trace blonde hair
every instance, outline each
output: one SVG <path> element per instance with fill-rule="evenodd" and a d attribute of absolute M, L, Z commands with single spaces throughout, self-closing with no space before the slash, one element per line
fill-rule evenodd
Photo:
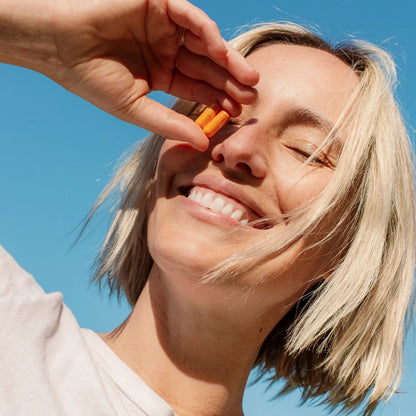
<path fill-rule="evenodd" d="M 262 374 L 271 374 L 271 380 L 286 379 L 285 392 L 301 386 L 304 400 L 320 396 L 331 407 L 340 405 L 347 410 L 365 404 L 364 414 L 369 416 L 382 399 L 388 400 L 398 387 L 401 374 L 405 319 L 412 292 L 414 261 L 414 192 L 410 145 L 405 127 L 393 95 L 396 78 L 394 62 L 386 52 L 371 44 L 356 40 L 333 46 L 305 28 L 291 23 L 271 23 L 259 26 L 237 37 L 232 43 L 245 56 L 257 49 L 275 43 L 299 45 L 321 49 L 335 55 L 353 69 L 360 79 L 358 87 L 337 123 L 337 128 L 347 128 L 348 135 L 337 167 L 329 184 L 317 199 L 301 212 L 292 214 L 294 219 L 283 236 L 272 233 L 253 247 L 236 254 L 206 275 L 205 282 L 232 276 L 236 279 L 282 253 L 291 244 L 301 237 L 310 237 L 313 246 L 323 246 L 330 251 L 330 277 L 312 288 L 283 318 L 265 340 L 256 361 Z M 130 304 L 134 304 L 146 282 L 152 263 L 147 244 L 147 220 L 149 199 L 159 151 L 164 139 L 153 135 L 139 144 L 100 197 L 94 210 L 114 191 L 119 191 L 119 205 L 97 261 L 96 279 L 101 280 L 106 277 L 112 291 L 125 293 Z M 174 109 L 189 115 L 197 104 L 179 100 Z M 317 280 L 318 276 L 311 276 L 311 281 Z"/>

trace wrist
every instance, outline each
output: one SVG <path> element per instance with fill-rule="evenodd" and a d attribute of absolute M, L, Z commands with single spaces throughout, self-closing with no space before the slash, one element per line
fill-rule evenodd
<path fill-rule="evenodd" d="M 33 0 L 29 1 L 19 0 L 2 0 L 0 6 L 0 62 L 21 66 L 41 72 L 46 74 L 50 73 L 52 67 L 57 66 L 57 50 L 54 38 L 54 2 L 46 0 Z"/>

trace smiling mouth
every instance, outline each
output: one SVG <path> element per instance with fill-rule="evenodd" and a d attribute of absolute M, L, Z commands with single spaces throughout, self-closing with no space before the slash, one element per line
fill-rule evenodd
<path fill-rule="evenodd" d="M 253 221 L 258 221 L 262 219 L 258 215 L 248 208 L 239 203 L 233 199 L 207 188 L 198 186 L 192 186 L 185 188 L 181 188 L 182 195 L 206 208 L 227 216 L 240 223 L 241 225 L 246 226 Z M 257 223 L 249 225 L 254 228 L 263 229 L 265 228 L 264 224 Z"/>

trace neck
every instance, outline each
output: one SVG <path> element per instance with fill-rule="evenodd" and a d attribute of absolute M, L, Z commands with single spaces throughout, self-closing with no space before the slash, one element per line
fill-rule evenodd
<path fill-rule="evenodd" d="M 242 401 L 245 385 L 262 343 L 276 322 L 276 314 L 272 323 L 265 318 L 271 312 L 256 314 L 246 312 L 249 294 L 238 297 L 245 300 L 230 304 L 230 300 L 219 287 L 208 289 L 204 286 L 192 287 L 178 285 L 176 281 L 165 276 L 154 266 L 147 283 L 126 324 L 118 335 L 105 338 L 108 344 L 151 388 L 168 402 L 179 416 L 242 416 Z M 206 296 L 206 290 L 218 291 L 218 294 Z"/>

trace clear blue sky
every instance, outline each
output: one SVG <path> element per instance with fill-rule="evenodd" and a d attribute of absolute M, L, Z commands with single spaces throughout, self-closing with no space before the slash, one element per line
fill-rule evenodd
<path fill-rule="evenodd" d="M 145 131 L 117 120 L 69 93 L 43 76 L 17 67 L 0 65 L 0 175 L 2 179 L 0 185 L 0 242 L 18 261 L 24 268 L 33 274 L 46 291 L 62 291 L 67 304 L 73 311 L 82 326 L 92 328 L 98 332 L 110 330 L 123 320 L 129 310 L 125 303 L 109 299 L 105 292 L 101 295 L 95 285 L 89 284 L 91 266 L 107 223 L 106 216 L 102 217 L 79 243 L 70 250 L 80 224 L 110 176 L 115 162 L 125 149 L 146 135 Z M 366 39 L 383 46 L 394 56 L 398 66 L 399 82 L 398 95 L 412 139 L 416 118 L 416 55 L 414 25 L 416 7 L 411 0 L 382 1 L 366 0 L 277 1 L 259 0 L 249 2 L 211 0 L 213 1 L 193 1 L 216 20 L 224 36 L 229 39 L 239 26 L 273 20 L 290 20 L 317 27 L 325 35 L 337 41 L 350 36 Z M 274 390 L 265 391 L 262 384 L 247 389 L 245 408 L 247 416 L 267 415 L 314 416 L 327 414 L 323 408 L 305 406 L 298 408 L 299 395 L 295 393 L 271 403 Z M 414 336 L 412 331 L 407 344 L 406 366 L 400 394 L 385 407 L 378 410 L 375 415 L 392 416 L 415 415 L 416 403 L 416 358 L 413 352 Z M 166 100 L 162 95 L 156 94 L 159 99 Z"/>

